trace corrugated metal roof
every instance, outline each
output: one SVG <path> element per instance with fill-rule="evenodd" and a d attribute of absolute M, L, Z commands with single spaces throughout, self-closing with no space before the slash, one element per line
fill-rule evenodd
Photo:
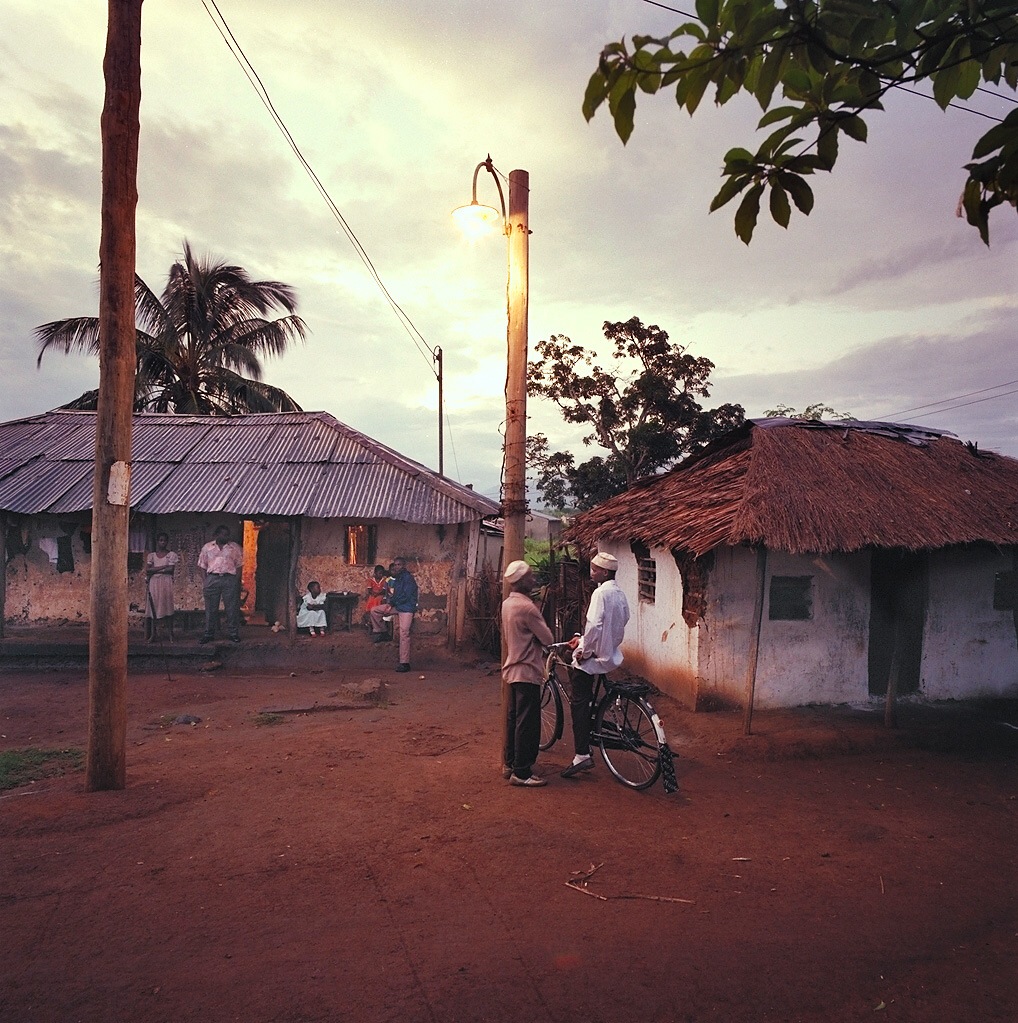
<path fill-rule="evenodd" d="M 272 515 L 324 518 L 389 519 L 417 523 L 458 523 L 498 513 L 497 504 L 411 460 L 324 413 L 261 413 L 227 418 L 144 413 L 133 417 L 131 504 L 138 511 L 155 514 L 223 511 L 243 516 Z M 58 410 L 28 419 L 0 424 L 0 510 L 23 513 L 68 513 L 91 508 L 95 426 L 95 413 Z"/>

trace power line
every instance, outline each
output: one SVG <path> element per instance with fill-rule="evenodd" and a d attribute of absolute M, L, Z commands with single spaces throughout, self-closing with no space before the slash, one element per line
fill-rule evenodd
<path fill-rule="evenodd" d="M 363 246 L 300 149 L 275 107 L 264 84 L 240 45 L 214 0 L 202 0 L 203 6 L 258 96 L 344 232 L 359 257 L 413 343 L 434 373 L 432 353 L 423 336 L 389 292 Z"/>
<path fill-rule="evenodd" d="M 960 402 L 953 405 L 947 405 L 919 415 L 910 417 L 914 419 L 924 418 L 982 402 L 993 400 L 1018 393 L 1018 388 L 998 394 L 992 395 L 981 398 L 977 398 L 972 401 Z M 892 413 L 887 419 L 904 413 Z M 916 408 L 925 408 L 930 406 L 919 406 Z M 954 399 L 945 399 L 945 401 L 950 401 Z M 976 394 L 981 392 L 970 392 Z"/>
<path fill-rule="evenodd" d="M 909 408 L 888 414 L 888 416 L 896 416 L 956 401 L 973 396 L 1013 385 L 1018 384 L 1018 380 L 1010 381 L 958 395 L 922 405 Z M 995 395 L 994 397 L 1001 397 L 1004 395 Z M 1009 394 L 1015 392 L 1006 392 Z"/>

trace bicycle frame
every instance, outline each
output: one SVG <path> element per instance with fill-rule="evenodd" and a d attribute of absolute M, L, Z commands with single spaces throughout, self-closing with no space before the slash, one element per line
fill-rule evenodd
<path fill-rule="evenodd" d="M 650 687 L 643 683 L 615 682 L 603 675 L 595 675 L 590 705 L 591 722 L 590 735 L 591 745 L 599 748 L 603 759 L 616 779 L 631 788 L 646 788 L 663 775 L 666 793 L 677 789 L 671 753 L 659 715 L 647 699 Z M 569 702 L 557 672 L 558 666 L 571 667 L 562 654 L 571 649 L 566 642 L 549 646 L 546 662 L 545 682 L 542 688 L 542 750 L 547 750 L 562 737 L 564 726 L 564 703 Z M 617 763 L 613 753 L 622 755 Z"/>

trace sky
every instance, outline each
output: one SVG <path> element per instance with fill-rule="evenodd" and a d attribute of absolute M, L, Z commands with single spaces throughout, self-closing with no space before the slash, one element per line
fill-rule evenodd
<path fill-rule="evenodd" d="M 502 175 L 521 168 L 530 173 L 530 344 L 561 334 L 609 358 L 602 323 L 638 317 L 715 365 L 709 405 L 738 401 L 752 417 L 775 407 L 823 403 L 859 419 L 889 419 L 952 432 L 985 448 L 1018 457 L 1018 250 L 1018 221 L 1010 207 L 991 216 L 991 248 L 955 213 L 973 143 L 992 123 L 965 110 L 942 111 L 928 99 L 899 94 L 869 120 L 869 143 L 844 142 L 834 174 L 813 178 L 817 207 L 782 230 L 763 214 L 750 247 L 736 239 L 730 207 L 708 214 L 725 151 L 738 144 L 755 149 L 758 108 L 743 96 L 718 109 L 707 100 L 692 119 L 668 95 L 640 96 L 633 138 L 623 147 L 605 110 L 585 123 L 580 102 L 603 45 L 634 34 L 663 35 L 687 18 L 641 0 L 546 0 L 496 4 L 465 0 L 217 0 L 221 11 L 298 146 L 424 342 L 404 329 L 256 94 L 200 0 L 148 0 L 143 10 L 137 273 L 158 293 L 186 238 L 194 250 L 296 288 L 308 342 L 265 364 L 265 380 L 288 391 L 305 410 L 320 410 L 434 468 L 438 466 L 437 387 L 431 350 L 444 352 L 445 474 L 498 499 L 506 364 L 506 242 L 499 236 L 468 244 L 458 233 L 449 212 L 469 200 L 473 168 L 489 154 Z M 0 421 L 22 418 L 59 406 L 99 383 L 96 359 L 50 352 L 38 368 L 33 329 L 50 320 L 98 313 L 102 76 L 107 7 L 101 0 L 0 0 Z M 595 453 L 551 404 L 531 397 L 528 428 L 583 459 Z M 974 107 L 999 118 L 1014 108 L 1011 101 L 978 95 Z M 498 205 L 494 182 L 482 171 L 478 201 Z"/>

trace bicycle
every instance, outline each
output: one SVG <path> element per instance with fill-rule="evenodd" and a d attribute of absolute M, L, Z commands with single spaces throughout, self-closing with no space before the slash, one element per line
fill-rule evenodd
<path fill-rule="evenodd" d="M 635 790 L 649 789 L 662 775 L 665 792 L 677 791 L 672 752 L 668 745 L 662 723 L 647 697 L 651 688 L 645 683 L 614 681 L 603 675 L 596 675 L 591 706 L 591 746 L 597 746 L 606 765 L 615 779 L 625 786 Z M 563 735 L 565 690 L 560 674 L 569 666 L 563 654 L 572 649 L 568 643 L 556 643 L 547 647 L 546 672 L 541 694 L 541 751 L 549 750 Z"/>

